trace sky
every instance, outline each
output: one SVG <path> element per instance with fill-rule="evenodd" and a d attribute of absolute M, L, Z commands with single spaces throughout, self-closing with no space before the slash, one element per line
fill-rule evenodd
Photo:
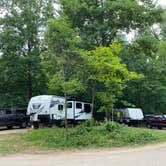
<path fill-rule="evenodd" d="M 158 4 L 160 4 L 166 6 L 166 0 L 158 0 Z"/>

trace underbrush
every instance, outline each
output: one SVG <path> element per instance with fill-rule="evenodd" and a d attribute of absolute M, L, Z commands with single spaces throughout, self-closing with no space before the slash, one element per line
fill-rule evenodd
<path fill-rule="evenodd" d="M 115 147 L 122 146 L 135 145 L 139 145 L 156 142 L 162 141 L 166 140 L 166 133 L 164 132 L 159 134 L 154 130 L 135 128 L 129 128 L 122 125 L 120 125 L 114 122 L 106 122 L 108 123 L 103 123 L 99 125 L 91 127 L 89 123 L 85 123 L 76 127 L 72 128 L 68 128 L 68 129 L 67 133 L 64 128 L 52 127 L 54 128 L 46 128 L 30 131 L 29 132 L 22 135 L 22 138 L 29 143 L 34 146 L 34 145 L 40 147 L 51 149 L 62 149 L 85 148 L 108 147 Z"/>

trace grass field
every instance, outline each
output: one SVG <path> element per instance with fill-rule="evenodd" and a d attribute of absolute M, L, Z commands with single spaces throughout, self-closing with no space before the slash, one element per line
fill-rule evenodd
<path fill-rule="evenodd" d="M 26 151 L 34 149 L 43 150 L 61 150 L 89 148 L 109 148 L 114 147 L 133 146 L 137 146 L 142 145 L 162 142 L 166 142 L 166 130 L 154 130 L 139 128 L 131 128 L 119 125 L 115 123 L 106 123 L 99 126 L 88 127 L 87 125 L 81 125 L 73 128 L 69 128 L 67 134 L 65 129 L 56 127 L 50 128 L 44 128 L 36 130 L 31 130 L 26 133 L 14 134 L 4 135 L 0 135 L 0 154 L 9 153 L 14 153 Z"/>

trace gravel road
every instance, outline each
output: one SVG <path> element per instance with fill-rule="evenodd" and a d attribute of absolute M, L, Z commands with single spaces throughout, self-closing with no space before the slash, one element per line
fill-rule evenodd
<path fill-rule="evenodd" d="M 19 133 L 27 132 L 29 130 L 27 129 L 11 129 L 9 130 L 5 128 L 0 128 L 0 135 L 8 134 Z"/>
<path fill-rule="evenodd" d="M 132 148 L 114 149 L 110 149 L 90 150 L 84 151 L 64 152 L 60 152 L 44 154 L 20 154 L 0 157 L 0 165 L 3 166 L 112 166 L 165 166 L 166 164 L 166 143 L 163 144 L 147 146 L 143 148 Z"/>

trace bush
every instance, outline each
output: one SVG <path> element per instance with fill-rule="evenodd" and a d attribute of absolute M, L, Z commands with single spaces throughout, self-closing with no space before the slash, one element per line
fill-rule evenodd
<path fill-rule="evenodd" d="M 127 144 L 143 144 L 148 142 L 157 140 L 157 137 L 150 133 L 146 132 L 142 133 L 143 132 L 137 132 L 139 133 L 128 134 L 128 137 L 127 135 L 122 137 L 121 141 L 122 140 L 125 140 L 123 141 Z"/>
<path fill-rule="evenodd" d="M 93 119 L 91 120 L 87 120 L 82 124 L 86 127 L 88 127 L 95 126 L 95 120 Z"/>
<path fill-rule="evenodd" d="M 89 127 L 95 126 L 99 126 L 103 123 L 102 122 L 96 121 L 93 119 L 91 120 L 86 120 L 83 124 L 84 126 Z"/>
<path fill-rule="evenodd" d="M 122 127 L 123 126 L 113 121 L 109 121 L 105 123 L 104 126 L 107 131 L 112 132 L 119 131 Z"/>
<path fill-rule="evenodd" d="M 117 145 L 139 145 L 148 143 L 157 141 L 159 139 L 156 134 L 155 134 L 152 132 L 147 131 L 147 130 L 135 128 L 124 128 L 119 134 L 116 132 L 115 131 L 113 136 L 114 140 L 114 144 Z"/>

